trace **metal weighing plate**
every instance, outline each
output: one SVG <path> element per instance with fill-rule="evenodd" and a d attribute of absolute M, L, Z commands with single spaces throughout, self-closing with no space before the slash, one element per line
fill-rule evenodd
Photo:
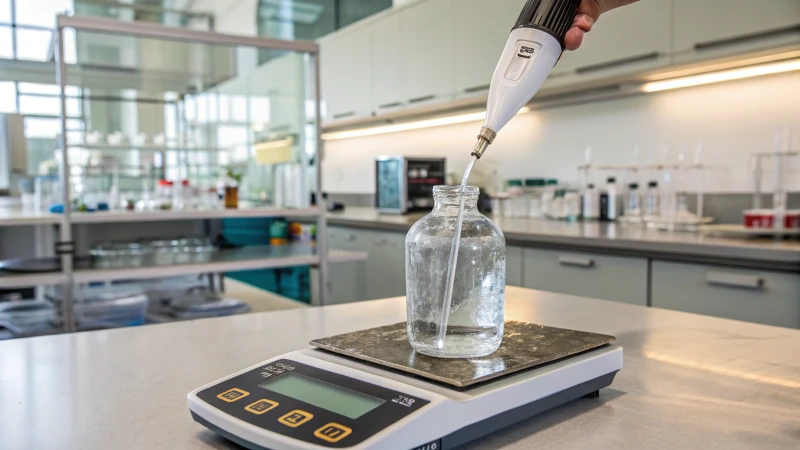
<path fill-rule="evenodd" d="M 516 321 L 506 321 L 504 331 L 504 337 L 500 348 L 494 353 L 485 357 L 465 359 L 446 359 L 429 357 L 415 352 L 408 341 L 405 322 L 311 341 L 311 345 L 332 352 L 387 367 L 460 388 L 491 380 L 602 346 L 617 339 L 613 336 L 563 329 Z"/>

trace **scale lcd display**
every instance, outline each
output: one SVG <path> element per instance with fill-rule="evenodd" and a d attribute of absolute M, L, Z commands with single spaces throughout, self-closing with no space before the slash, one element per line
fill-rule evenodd
<path fill-rule="evenodd" d="M 347 417 L 351 419 L 356 419 L 383 404 L 385 400 L 368 395 L 319 380 L 292 372 L 288 372 L 280 376 L 258 384 L 261 388 L 281 394 Z"/>

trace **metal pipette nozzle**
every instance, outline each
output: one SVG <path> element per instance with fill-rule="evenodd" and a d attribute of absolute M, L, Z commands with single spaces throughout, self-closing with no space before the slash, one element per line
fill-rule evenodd
<path fill-rule="evenodd" d="M 471 155 L 477 159 L 481 158 L 488 147 L 495 140 L 496 134 L 494 131 L 487 127 L 483 127 L 480 132 L 478 136 L 478 140 L 474 149 Z"/>

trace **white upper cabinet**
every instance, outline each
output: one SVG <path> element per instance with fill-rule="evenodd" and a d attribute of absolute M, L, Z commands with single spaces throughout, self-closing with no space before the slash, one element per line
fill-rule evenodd
<path fill-rule="evenodd" d="M 372 52 L 371 35 L 371 27 L 365 26 L 352 27 L 320 40 L 321 70 L 321 92 L 325 107 L 325 119 L 329 121 L 371 116 L 372 111 L 372 67 L 370 56 Z"/>
<path fill-rule="evenodd" d="M 581 48 L 574 52 L 566 51 L 552 73 L 557 76 L 548 85 L 561 82 L 572 82 L 579 81 L 574 77 L 559 77 L 558 75 L 574 75 L 581 79 L 590 79 L 623 74 L 655 68 L 669 63 L 671 26 L 670 22 L 671 2 L 664 0 L 646 0 L 614 10 L 602 16 L 585 38 Z"/>
<path fill-rule="evenodd" d="M 526 0 L 451 0 L 452 14 L 455 20 L 455 92 L 458 97 L 465 97 L 487 93 L 494 70 L 514 25 L 522 10 Z"/>
<path fill-rule="evenodd" d="M 419 106 L 433 105 L 444 108 L 456 100 L 485 95 L 504 46 L 526 0 L 419 0 L 413 3 L 385 11 L 320 40 L 322 55 L 322 92 L 327 122 L 387 115 L 401 116 L 405 110 L 420 113 Z M 587 36 L 580 51 L 565 52 L 544 86 L 544 90 L 559 94 L 629 81 L 642 74 L 685 63 L 695 63 L 722 57 L 800 44 L 800 0 L 643 0 L 605 14 Z"/>
<path fill-rule="evenodd" d="M 370 25 L 372 46 L 371 54 L 363 57 L 371 58 L 372 76 L 372 110 L 379 114 L 391 110 L 403 107 L 406 99 L 404 92 L 402 78 L 402 61 L 399 55 L 402 51 L 399 44 L 401 41 L 400 14 L 393 14 L 385 17 L 381 20 Z"/>
<path fill-rule="evenodd" d="M 400 46 L 400 56 L 402 63 L 402 80 L 405 102 L 410 106 L 451 100 L 454 92 L 454 59 L 453 55 L 454 41 L 454 19 L 451 7 L 451 0 L 428 0 L 421 1 L 399 11 L 401 37 Z M 393 48 L 387 48 L 386 52 L 395 52 Z"/>
<path fill-rule="evenodd" d="M 673 50 L 678 61 L 698 60 L 749 52 L 800 43 L 800 0 L 674 0 L 674 21 Z"/>

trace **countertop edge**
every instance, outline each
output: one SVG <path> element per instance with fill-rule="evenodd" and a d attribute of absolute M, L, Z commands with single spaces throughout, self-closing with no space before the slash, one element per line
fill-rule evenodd
<path fill-rule="evenodd" d="M 504 231 L 507 243 L 516 246 L 593 252 L 618 256 L 640 257 L 696 263 L 702 263 L 753 268 L 800 273 L 800 251 L 796 252 L 774 249 L 736 247 L 722 244 L 703 243 L 657 242 L 642 240 L 564 236 L 532 232 L 521 233 Z M 362 229 L 382 231 L 407 232 L 411 226 L 407 224 L 382 222 L 339 217 L 328 215 L 327 220 L 329 225 L 340 226 L 348 226 Z"/>

